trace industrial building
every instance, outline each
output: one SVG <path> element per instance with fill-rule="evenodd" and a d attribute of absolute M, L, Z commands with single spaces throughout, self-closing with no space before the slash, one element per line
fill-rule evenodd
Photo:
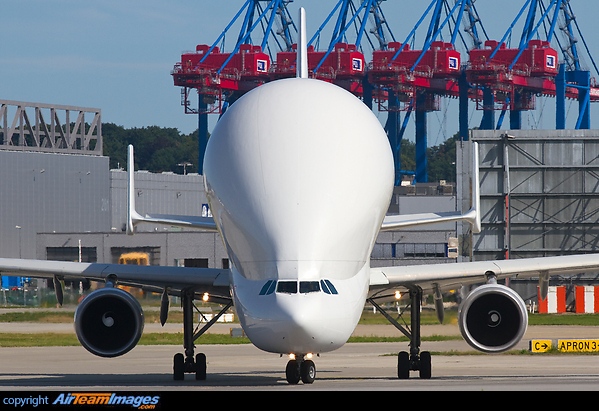
<path fill-rule="evenodd" d="M 473 261 L 511 259 L 593 253 L 599 252 L 599 130 L 473 130 L 469 139 L 478 143 L 479 149 L 481 196 L 481 215 L 482 231 L 478 234 L 472 234 L 467 225 L 460 224 L 458 235 L 462 240 L 464 258 Z M 465 142 L 458 145 L 457 158 L 458 203 L 467 209 L 470 204 L 470 188 L 468 178 L 471 172 L 471 143 Z M 587 286 L 599 283 L 599 273 L 589 272 L 569 277 L 551 279 L 551 285 L 566 284 L 569 295 L 567 301 L 573 303 L 575 286 Z M 523 298 L 536 297 L 538 283 L 535 279 L 517 280 L 519 292 Z"/>

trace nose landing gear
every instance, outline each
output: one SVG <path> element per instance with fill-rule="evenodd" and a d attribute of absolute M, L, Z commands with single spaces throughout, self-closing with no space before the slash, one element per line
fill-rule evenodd
<path fill-rule="evenodd" d="M 311 384 L 315 381 L 316 371 L 315 365 L 313 361 L 309 359 L 305 359 L 303 355 L 295 355 L 295 358 L 289 361 L 286 367 L 286 378 L 289 384 L 295 385 L 299 383 L 300 379 L 305 384 Z"/>

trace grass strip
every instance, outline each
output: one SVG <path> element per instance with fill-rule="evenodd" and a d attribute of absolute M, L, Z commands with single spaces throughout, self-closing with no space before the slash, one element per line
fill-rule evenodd
<path fill-rule="evenodd" d="M 74 320 L 74 311 L 49 311 L 41 309 L 43 310 L 31 310 L 23 312 L 11 312 L 0 314 L 0 323 L 3 322 L 11 323 L 18 322 L 55 323 L 72 323 Z M 147 310 L 148 311 L 144 311 L 144 318 L 146 323 L 159 323 L 159 312 Z M 181 312 L 176 311 L 169 313 L 169 323 L 183 323 L 183 316 Z"/>
<path fill-rule="evenodd" d="M 72 323 L 74 318 L 74 311 L 66 309 L 65 311 L 57 310 L 50 311 L 42 309 L 36 310 L 30 310 L 23 312 L 9 312 L 0 314 L 0 323 L 5 322 L 28 322 L 51 323 Z M 568 325 L 591 326 L 599 326 L 599 314 L 576 314 L 572 313 L 560 314 L 540 314 L 529 314 L 529 320 L 528 325 Z M 364 312 L 359 323 L 365 325 L 371 324 L 388 325 L 389 323 L 381 314 L 369 312 Z M 428 311 L 423 311 L 421 321 L 422 325 L 430 325 L 439 324 L 435 312 L 428 309 Z M 145 323 L 159 323 L 159 312 L 155 310 L 144 310 Z M 447 324 L 457 324 L 457 310 L 447 310 L 444 323 Z M 183 319 L 182 311 L 171 311 L 169 314 L 169 323 L 182 323 Z M 410 317 L 408 312 L 403 318 L 406 324 L 410 324 Z"/>
<path fill-rule="evenodd" d="M 63 333 L 0 333 L 0 347 L 28 347 L 81 346 L 75 334 Z M 183 333 L 149 333 L 142 336 L 138 345 L 183 345 Z M 227 334 L 205 334 L 194 343 L 198 345 L 209 345 L 250 344 L 248 337 L 232 337 Z M 563 355 L 597 355 L 597 352 L 563 352 L 554 347 L 550 350 L 542 353 L 532 353 L 528 350 L 512 350 L 501 355 L 529 355 L 540 356 Z M 350 337 L 348 343 L 401 342 L 408 342 L 407 337 L 372 337 Z M 486 355 L 485 353 L 474 351 L 430 351 L 433 356 L 455 356 Z M 439 341 L 460 340 L 460 336 L 446 336 L 434 335 L 429 337 L 422 337 L 422 341 Z M 397 353 L 390 353 L 385 356 L 397 356 Z"/>
<path fill-rule="evenodd" d="M 38 347 L 61 346 L 78 346 L 80 344 L 75 334 L 67 333 L 0 333 L 0 347 Z M 183 333 L 147 333 L 142 335 L 138 345 L 183 345 Z M 196 345 L 217 344 L 249 344 L 250 340 L 246 337 L 232 337 L 227 334 L 212 334 L 206 333 L 195 341 Z M 392 342 L 407 342 L 409 341 L 405 336 L 399 337 L 357 336 L 359 337 L 350 337 L 349 343 Z M 434 335 L 429 337 L 422 337 L 422 341 L 437 341 L 460 340 L 461 336 L 444 336 Z"/>
<path fill-rule="evenodd" d="M 398 337 L 392 337 L 370 336 L 357 336 L 349 338 L 348 343 L 360 343 L 383 342 L 409 342 L 408 338 L 404 336 Z M 434 335 L 426 337 L 421 337 L 421 341 L 444 341 L 460 340 L 464 339 L 460 336 L 449 336 Z"/>
<path fill-rule="evenodd" d="M 75 334 L 67 333 L 0 333 L 0 347 L 40 347 L 63 346 L 79 346 L 80 344 Z M 183 345 L 183 333 L 148 333 L 142 335 L 138 345 Z M 205 334 L 195 342 L 196 345 L 209 344 L 250 344 L 248 337 L 232 337 L 227 334 Z"/>

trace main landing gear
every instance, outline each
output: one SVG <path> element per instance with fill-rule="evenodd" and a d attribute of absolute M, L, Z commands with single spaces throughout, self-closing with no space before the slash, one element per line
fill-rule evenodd
<path fill-rule="evenodd" d="M 299 383 L 300 379 L 305 384 L 310 384 L 314 382 L 316 374 L 316 370 L 314 362 L 310 359 L 306 359 L 304 355 L 298 355 L 296 354 L 294 359 L 291 359 L 288 363 L 286 367 L 286 378 L 289 384 L 295 385 Z"/>
<path fill-rule="evenodd" d="M 193 302 L 195 294 L 193 290 L 183 291 L 181 297 L 182 301 L 183 315 L 184 350 L 184 354 L 180 353 L 174 355 L 173 376 L 174 380 L 184 380 L 185 373 L 195 373 L 195 380 L 205 380 L 207 367 L 205 354 L 199 352 L 194 359 L 195 340 L 205 333 L 234 303 L 228 300 L 228 304 L 209 322 L 200 330 L 196 333 L 194 329 L 194 309 L 197 310 Z"/>
<path fill-rule="evenodd" d="M 397 374 L 399 379 L 409 379 L 410 375 L 410 371 L 419 371 L 420 378 L 425 379 L 430 379 L 432 375 L 432 366 L 430 353 L 426 351 L 420 352 L 420 348 L 421 340 L 420 336 L 421 316 L 420 312 L 422 296 L 422 291 L 419 287 L 410 290 L 411 323 L 408 329 L 401 325 L 371 298 L 367 300 L 374 306 L 401 332 L 410 339 L 410 353 L 403 351 L 398 353 L 398 361 Z"/>

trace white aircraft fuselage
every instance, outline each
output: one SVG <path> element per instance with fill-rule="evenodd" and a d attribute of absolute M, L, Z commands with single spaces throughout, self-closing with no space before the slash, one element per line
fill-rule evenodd
<path fill-rule="evenodd" d="M 345 343 L 355 328 L 362 312 L 369 287 L 370 255 L 392 195 L 394 172 L 392 153 L 386 134 L 377 118 L 360 100 L 341 88 L 323 81 L 304 78 L 291 78 L 262 85 L 236 101 L 221 118 L 213 131 L 206 150 L 203 171 L 205 188 L 213 216 L 230 257 L 232 293 L 241 324 L 250 340 L 260 349 L 276 353 L 318 353 L 337 349 Z"/>

